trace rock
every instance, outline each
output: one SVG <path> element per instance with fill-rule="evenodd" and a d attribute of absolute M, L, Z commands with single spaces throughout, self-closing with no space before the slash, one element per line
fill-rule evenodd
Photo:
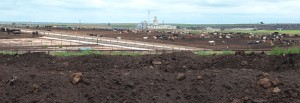
<path fill-rule="evenodd" d="M 273 89 L 273 93 L 280 93 L 281 91 L 281 89 L 280 89 L 277 87 Z"/>
<path fill-rule="evenodd" d="M 199 75 L 198 77 L 197 75 L 197 80 L 203 80 L 203 76 Z"/>
<path fill-rule="evenodd" d="M 163 62 L 159 61 L 154 60 L 153 62 L 152 60 L 152 64 L 157 65 L 161 65 L 162 63 Z"/>
<path fill-rule="evenodd" d="M 33 84 L 32 87 L 32 91 L 30 92 L 37 93 L 38 92 L 39 86 L 37 84 Z"/>
<path fill-rule="evenodd" d="M 281 84 L 281 81 L 277 78 L 273 79 L 275 80 L 271 80 L 271 82 L 273 86 L 277 86 Z"/>
<path fill-rule="evenodd" d="M 183 73 L 179 73 L 178 75 L 177 73 L 176 79 L 179 81 L 181 81 L 185 79 L 186 77 L 187 76 Z"/>
<path fill-rule="evenodd" d="M 260 79 L 258 83 L 259 85 L 265 88 L 268 88 L 272 86 L 271 82 L 269 78 L 262 78 L 264 79 Z"/>
<path fill-rule="evenodd" d="M 248 62 L 246 61 L 242 61 L 241 64 L 243 66 L 248 65 Z"/>
<path fill-rule="evenodd" d="M 79 83 L 82 79 L 83 74 L 80 72 L 76 73 L 74 73 L 70 75 L 70 81 L 75 85 Z"/>

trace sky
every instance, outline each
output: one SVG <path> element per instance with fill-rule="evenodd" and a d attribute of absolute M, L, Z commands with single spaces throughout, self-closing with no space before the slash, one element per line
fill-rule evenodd
<path fill-rule="evenodd" d="M 194 24 L 228 24 L 257 23 L 261 22 L 268 23 L 300 23 L 300 14 L 298 10 L 300 10 L 300 0 L 1 0 L 0 5 L 0 21 L 15 22 L 51 22 L 74 23 L 138 23 L 145 20 L 153 22 L 153 16 L 157 16 L 160 23 L 171 23 Z"/>

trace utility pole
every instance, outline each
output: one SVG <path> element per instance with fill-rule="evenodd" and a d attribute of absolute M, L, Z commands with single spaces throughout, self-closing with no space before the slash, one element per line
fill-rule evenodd
<path fill-rule="evenodd" d="M 81 28 L 81 19 L 79 19 L 79 28 Z"/>

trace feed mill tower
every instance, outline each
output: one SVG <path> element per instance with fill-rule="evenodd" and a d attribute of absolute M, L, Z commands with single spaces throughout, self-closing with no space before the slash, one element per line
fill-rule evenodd
<path fill-rule="evenodd" d="M 159 25 L 158 19 L 157 16 L 154 16 L 153 23 L 152 25 L 148 25 L 147 28 L 148 29 L 152 30 L 159 29 L 173 29 L 173 30 L 178 28 L 176 26 L 168 25 Z"/>
<path fill-rule="evenodd" d="M 157 16 L 154 16 L 153 25 L 154 26 L 158 26 L 159 25 L 158 21 Z"/>

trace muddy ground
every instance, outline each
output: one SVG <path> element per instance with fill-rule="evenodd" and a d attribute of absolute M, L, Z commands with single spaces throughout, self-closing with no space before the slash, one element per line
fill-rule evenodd
<path fill-rule="evenodd" d="M 175 53 L 158 55 L 150 55 L 131 57 L 133 56 L 110 56 L 106 55 L 96 56 L 66 57 L 55 57 L 42 53 L 31 53 L 20 55 L 0 55 L 0 101 L 4 103 L 102 103 L 197 103 L 296 103 L 300 103 L 300 55 L 270 56 L 263 54 L 236 55 L 216 56 L 198 56 L 190 52 Z"/>

